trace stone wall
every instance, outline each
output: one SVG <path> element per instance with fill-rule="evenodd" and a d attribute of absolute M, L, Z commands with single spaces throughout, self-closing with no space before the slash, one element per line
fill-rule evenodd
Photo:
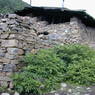
<path fill-rule="evenodd" d="M 25 55 L 25 53 L 30 51 L 35 45 L 34 46 L 36 39 L 36 33 L 35 35 L 33 28 L 32 30 L 30 24 L 32 23 L 27 20 L 29 18 L 25 18 L 25 19 L 22 17 L 17 16 L 14 14 L 9 14 L 11 15 L 6 15 L 4 18 L 4 15 L 0 21 L 0 86 L 6 85 L 6 86 L 10 87 L 11 85 L 11 79 L 9 77 L 12 73 L 16 71 L 16 67 L 18 64 L 19 59 L 24 55 Z"/>
<path fill-rule="evenodd" d="M 35 51 L 40 49 L 41 48 L 47 48 L 52 47 L 55 45 L 59 45 L 57 44 L 63 45 L 69 43 L 83 43 L 87 44 L 90 42 L 91 34 L 89 37 L 90 32 L 95 30 L 95 29 L 89 28 L 88 28 L 84 25 L 76 18 L 72 18 L 70 22 L 63 23 L 57 24 L 49 24 L 45 21 L 41 21 L 39 20 L 35 17 L 24 17 L 18 16 L 15 14 L 9 14 L 7 15 L 0 15 L 0 86 L 8 86 L 6 87 L 12 88 L 12 81 L 9 77 L 11 74 L 17 71 L 17 65 L 20 64 L 19 61 L 26 53 L 35 52 Z"/>

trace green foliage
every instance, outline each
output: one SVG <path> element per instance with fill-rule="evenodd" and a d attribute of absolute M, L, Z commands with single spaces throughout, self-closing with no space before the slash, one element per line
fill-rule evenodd
<path fill-rule="evenodd" d="M 57 55 L 60 59 L 62 59 L 65 64 L 65 74 L 64 74 L 65 76 L 63 80 L 67 82 L 68 82 L 81 85 L 95 85 L 95 50 L 94 50 L 91 48 L 90 48 L 87 46 L 76 44 L 69 44 L 71 45 L 66 45 L 58 47 L 55 48 L 55 51 Z"/>
<path fill-rule="evenodd" d="M 3 86 L 1 87 L 0 88 L 0 92 L 5 92 L 7 89 L 8 88 Z"/>
<path fill-rule="evenodd" d="M 56 90 L 59 86 L 60 88 L 60 83 L 65 82 L 72 83 L 70 84 L 85 85 L 95 85 L 95 51 L 92 49 L 86 46 L 81 45 L 77 44 L 69 44 L 71 45 L 66 45 L 57 47 L 50 49 L 44 49 L 39 51 L 38 53 L 34 54 L 30 54 L 26 55 L 23 59 L 23 62 L 26 66 L 17 74 L 13 77 L 14 85 L 14 87 L 18 92 L 23 93 L 31 93 L 39 95 L 44 95 L 42 94 L 47 93 L 53 90 Z"/>
<path fill-rule="evenodd" d="M 87 46 L 82 45 L 78 44 L 69 44 L 71 45 L 66 45 L 57 47 L 56 46 L 55 51 L 58 57 L 59 57 L 67 64 L 72 64 L 80 61 L 81 60 L 85 60 L 83 59 L 90 60 L 92 59 L 95 58 L 95 51 L 91 48 L 90 48 Z"/>
<path fill-rule="evenodd" d="M 95 59 L 92 61 L 88 60 L 84 59 L 86 60 L 80 60 L 82 61 L 75 63 L 77 64 L 71 64 L 73 65 L 70 64 L 67 69 L 66 76 L 64 79 L 65 82 L 66 80 L 66 82 L 75 84 L 80 85 L 87 85 L 88 86 L 95 85 Z"/>
<path fill-rule="evenodd" d="M 24 62 L 29 65 L 27 67 L 23 68 L 23 71 L 18 74 L 16 74 L 13 80 L 14 80 L 14 83 L 15 89 L 19 92 L 25 93 L 24 92 L 36 94 L 41 95 L 44 93 L 51 92 L 49 91 L 54 90 L 58 88 L 62 80 L 62 78 L 63 74 L 59 71 L 64 71 L 63 65 L 64 65 L 63 61 L 58 58 L 55 53 L 52 52 L 52 50 L 40 50 L 37 54 L 31 55 L 33 54 L 26 55 L 25 59 L 24 57 Z"/>
<path fill-rule="evenodd" d="M 14 11 L 23 9 L 25 7 L 30 6 L 21 0 L 0 0 L 0 13 L 13 13 Z"/>

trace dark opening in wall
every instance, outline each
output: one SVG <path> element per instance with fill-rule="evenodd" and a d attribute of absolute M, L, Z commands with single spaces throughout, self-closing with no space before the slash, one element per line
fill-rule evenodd
<path fill-rule="evenodd" d="M 26 16 L 30 14 L 32 15 L 30 16 L 37 17 L 38 17 L 39 20 L 46 21 L 50 24 L 52 23 L 56 24 L 60 23 L 69 22 L 72 17 L 76 17 L 82 21 L 82 24 L 83 22 L 86 26 L 95 27 L 95 19 L 94 19 L 84 11 L 78 11 L 70 10 L 62 8 L 50 8 L 36 7 L 30 7 L 26 8 L 23 10 L 16 11 L 15 13 L 21 16 Z"/>
<path fill-rule="evenodd" d="M 37 36 L 38 35 L 42 35 L 40 34 L 47 35 L 50 33 L 46 31 L 43 32 L 38 32 Z"/>

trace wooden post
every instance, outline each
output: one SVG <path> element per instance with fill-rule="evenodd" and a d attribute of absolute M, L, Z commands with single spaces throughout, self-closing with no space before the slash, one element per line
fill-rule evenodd
<path fill-rule="evenodd" d="M 33 0 L 30 0 L 30 6 L 32 2 L 32 1 Z"/>
<path fill-rule="evenodd" d="M 64 0 L 63 1 L 62 7 L 64 7 Z"/>

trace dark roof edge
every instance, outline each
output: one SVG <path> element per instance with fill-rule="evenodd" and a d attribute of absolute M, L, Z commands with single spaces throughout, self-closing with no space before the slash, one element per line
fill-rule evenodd
<path fill-rule="evenodd" d="M 15 13 L 19 15 L 24 16 L 31 13 L 35 14 L 35 16 L 37 16 L 41 15 L 39 16 L 44 15 L 42 16 L 46 15 L 44 16 L 52 14 L 50 15 L 56 15 L 57 17 L 57 12 L 60 16 L 61 14 L 63 18 L 64 16 L 62 15 L 65 15 L 69 18 L 71 18 L 75 16 L 76 17 L 82 21 L 86 26 L 95 27 L 95 19 L 86 12 L 86 10 L 73 10 L 65 8 L 61 8 L 51 7 L 53 8 L 49 7 L 27 7 L 22 10 L 19 10 L 15 12 Z"/>

